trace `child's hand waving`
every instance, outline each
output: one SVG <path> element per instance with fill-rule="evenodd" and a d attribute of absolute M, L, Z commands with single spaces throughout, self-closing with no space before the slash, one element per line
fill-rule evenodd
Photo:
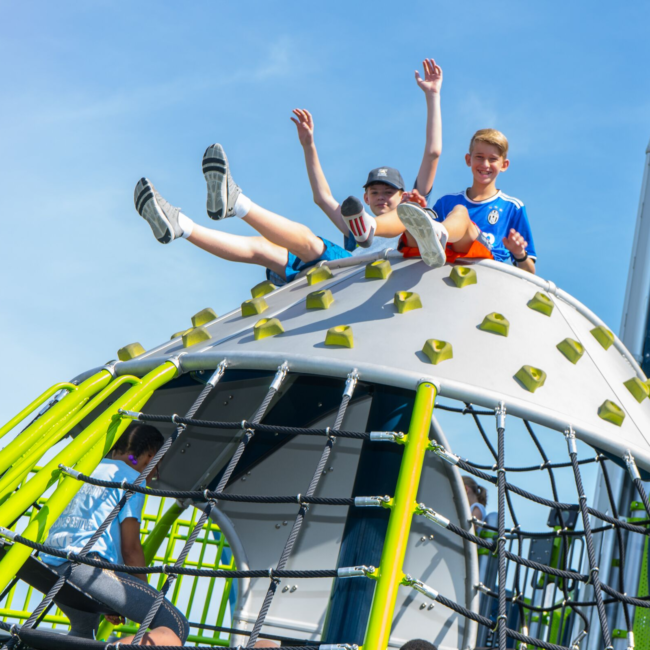
<path fill-rule="evenodd" d="M 415 70 L 415 78 L 418 85 L 426 94 L 434 94 L 439 93 L 441 88 L 443 77 L 442 69 L 438 66 L 436 64 L 434 59 L 426 59 L 423 61 L 424 75 L 424 79 L 420 77 L 419 71 Z"/>

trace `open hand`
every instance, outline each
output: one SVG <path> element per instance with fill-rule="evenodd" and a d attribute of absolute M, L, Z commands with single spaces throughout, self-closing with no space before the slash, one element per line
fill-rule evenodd
<path fill-rule="evenodd" d="M 293 109 L 292 113 L 296 116 L 290 118 L 296 126 L 300 143 L 303 147 L 313 145 L 313 132 L 314 130 L 313 119 L 309 111 L 305 109 Z"/>
<path fill-rule="evenodd" d="M 442 69 L 436 64 L 434 59 L 426 59 L 423 61 L 424 75 L 424 79 L 420 77 L 419 71 L 415 70 L 415 78 L 418 85 L 426 94 L 434 94 L 439 93 L 441 88 L 443 77 Z"/>
<path fill-rule="evenodd" d="M 417 189 L 413 189 L 412 191 L 408 192 L 404 192 L 401 199 L 401 203 L 411 202 L 419 205 L 424 208 L 428 207 L 427 206 L 427 202 L 425 198 L 421 195 Z"/>
<path fill-rule="evenodd" d="M 502 241 L 507 250 L 511 252 L 514 257 L 520 259 L 525 256 L 528 243 L 519 232 L 511 228 L 508 237 L 504 237 Z"/>

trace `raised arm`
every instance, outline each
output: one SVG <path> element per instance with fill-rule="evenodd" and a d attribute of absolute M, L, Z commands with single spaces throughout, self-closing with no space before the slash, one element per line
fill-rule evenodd
<path fill-rule="evenodd" d="M 440 98 L 440 94 L 443 77 L 442 69 L 436 65 L 434 59 L 425 59 L 423 63 L 424 71 L 424 78 L 420 77 L 419 71 L 415 71 L 415 78 L 418 85 L 425 94 L 427 109 L 425 149 L 421 165 L 416 180 L 416 187 L 422 195 L 426 195 L 431 191 L 436 173 L 439 158 L 442 151 L 442 128 Z"/>
<path fill-rule="evenodd" d="M 321 166 L 314 141 L 314 128 L 313 119 L 309 111 L 302 109 L 294 109 L 291 119 L 296 126 L 299 140 L 303 148 L 306 166 L 314 201 L 343 234 L 347 235 L 349 231 L 347 226 L 341 215 L 340 205 L 333 196 Z"/>

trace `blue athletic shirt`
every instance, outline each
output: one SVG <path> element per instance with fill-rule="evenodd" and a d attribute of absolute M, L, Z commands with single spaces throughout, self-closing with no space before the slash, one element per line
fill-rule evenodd
<path fill-rule="evenodd" d="M 495 260 L 503 262 L 514 262 L 514 257 L 505 247 L 502 241 L 508 234 L 510 229 L 514 229 L 521 234 L 528 243 L 527 250 L 528 256 L 533 259 L 537 259 L 532 233 L 524 204 L 518 199 L 508 196 L 499 190 L 492 198 L 480 202 L 476 202 L 469 199 L 466 192 L 445 195 L 437 200 L 433 208 L 442 222 L 456 205 L 463 205 L 467 208 L 470 218 L 481 230 L 485 235 L 492 247 L 492 253 Z"/>
<path fill-rule="evenodd" d="M 84 483 L 80 490 L 52 526 L 45 544 L 61 550 L 80 552 L 122 497 L 123 491 L 116 488 L 104 488 Z M 128 501 L 108 528 L 94 545 L 90 552 L 95 552 L 110 563 L 124 564 L 121 549 L 120 524 L 127 518 L 131 517 L 141 521 L 145 495 L 136 493 Z M 92 474 L 93 478 L 110 481 L 126 481 L 133 483 L 140 474 L 121 460 L 103 459 Z M 63 564 L 67 560 L 41 553 L 40 559 L 49 565 L 56 566 Z"/>

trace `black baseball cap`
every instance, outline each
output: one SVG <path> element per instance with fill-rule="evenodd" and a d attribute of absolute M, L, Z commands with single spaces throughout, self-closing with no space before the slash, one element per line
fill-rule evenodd
<path fill-rule="evenodd" d="M 388 167 L 380 167 L 370 171 L 364 187 L 365 188 L 374 183 L 383 183 L 393 187 L 399 190 L 404 190 L 405 188 L 404 182 L 400 172 L 396 169 Z"/>

